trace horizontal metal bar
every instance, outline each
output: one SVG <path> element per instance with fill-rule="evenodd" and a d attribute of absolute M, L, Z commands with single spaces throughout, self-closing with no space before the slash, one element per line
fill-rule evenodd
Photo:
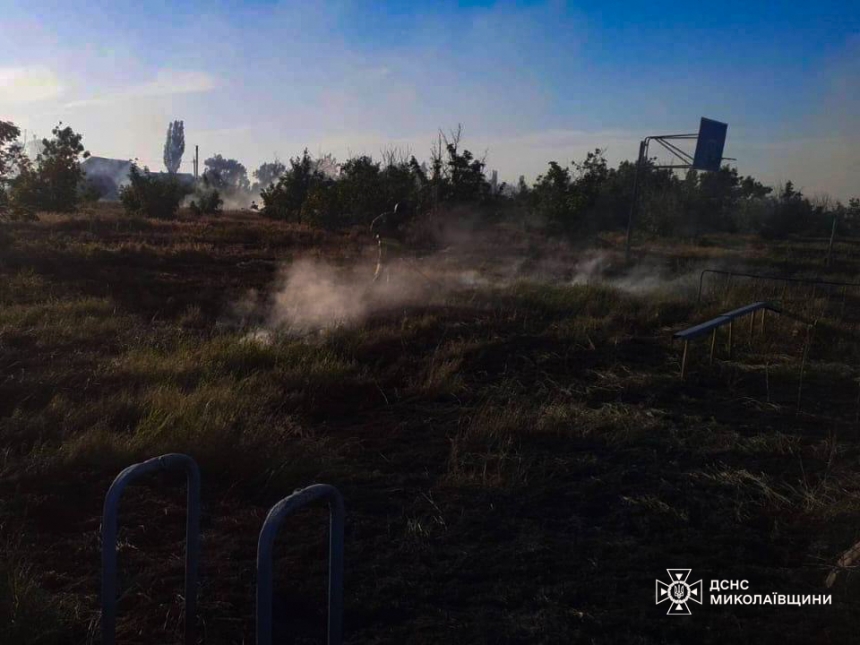
<path fill-rule="evenodd" d="M 647 138 L 651 139 L 694 139 L 698 138 L 698 133 L 688 133 L 686 134 L 657 135 L 654 135 Z"/>
<path fill-rule="evenodd" d="M 721 316 L 695 326 L 673 334 L 673 338 L 680 338 L 686 340 L 693 339 L 705 334 L 712 330 L 725 324 L 729 319 Z"/>
<path fill-rule="evenodd" d="M 774 311 L 781 311 L 781 307 L 777 307 L 774 302 L 760 301 L 731 311 L 721 315 L 730 318 L 735 318 L 763 309 L 768 309 Z"/>
<path fill-rule="evenodd" d="M 809 284 L 813 284 L 835 286 L 860 287 L 860 283 L 839 282 L 835 281 L 822 280 L 811 278 L 798 278 L 782 276 L 770 276 L 742 273 L 731 271 L 710 269 L 706 269 L 701 273 L 711 273 L 744 277 L 764 279 L 768 280 L 794 282 L 800 282 Z"/>
<path fill-rule="evenodd" d="M 720 315 L 713 319 L 673 334 L 673 338 L 677 338 L 685 340 L 690 340 L 706 334 L 719 327 L 729 323 L 735 319 L 745 315 L 751 314 L 760 310 L 769 310 L 777 312 L 782 312 L 781 307 L 771 302 L 762 301 L 751 304 Z"/>
<path fill-rule="evenodd" d="M 703 281 L 705 274 L 709 273 L 721 275 L 734 276 L 784 282 L 803 283 L 807 284 L 844 287 L 860 287 L 860 283 L 852 283 L 803 278 L 798 278 L 782 276 L 771 276 L 755 274 L 743 273 L 733 271 L 712 269 L 703 269 L 700 274 L 699 286 L 697 298 L 697 304 L 700 302 L 702 293 Z"/>

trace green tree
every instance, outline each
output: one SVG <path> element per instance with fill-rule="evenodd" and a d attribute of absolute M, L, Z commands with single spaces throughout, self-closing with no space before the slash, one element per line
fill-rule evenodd
<path fill-rule="evenodd" d="M 574 220 L 581 224 L 586 224 L 592 229 L 595 225 L 595 211 L 601 192 L 602 187 L 608 177 L 608 168 L 603 150 L 597 149 L 587 154 L 585 161 L 572 163 L 573 177 L 570 188 L 570 206 L 572 211 L 571 215 Z"/>
<path fill-rule="evenodd" d="M 128 214 L 158 219 L 169 219 L 175 217 L 182 200 L 188 193 L 187 189 L 181 185 L 174 175 L 163 175 L 156 173 L 151 173 L 148 168 L 140 169 L 136 164 L 132 164 L 129 174 L 129 182 L 120 190 L 120 200 Z"/>
<path fill-rule="evenodd" d="M 256 181 L 252 189 L 255 191 L 261 191 L 269 187 L 277 181 L 286 171 L 286 167 L 283 163 L 276 159 L 275 161 L 261 164 L 259 168 L 252 173 Z"/>
<path fill-rule="evenodd" d="M 697 202 L 695 218 L 696 228 L 693 233 L 721 231 L 735 232 L 737 228 L 737 222 L 735 218 L 740 197 L 740 185 L 741 181 L 736 169 L 724 166 L 717 171 L 696 173 L 698 191 L 696 193 Z"/>
<path fill-rule="evenodd" d="M 172 121 L 168 127 L 164 149 L 163 160 L 168 173 L 174 174 L 178 172 L 181 165 L 181 159 L 185 150 L 184 121 Z"/>
<path fill-rule="evenodd" d="M 0 219 L 9 218 L 13 213 L 8 193 L 8 187 L 12 180 L 12 173 L 18 169 L 22 161 L 21 146 L 16 143 L 21 131 L 11 122 L 0 121 Z"/>
<path fill-rule="evenodd" d="M 572 181 L 570 170 L 554 161 L 550 161 L 548 171 L 544 174 L 538 176 L 531 191 L 534 209 L 537 214 L 545 218 L 551 229 L 557 232 L 572 230 L 574 223 L 572 219 L 573 212 Z"/>
<path fill-rule="evenodd" d="M 21 152 L 21 147 L 17 142 L 20 132 L 19 128 L 12 123 L 0 120 L 0 178 L 7 179 L 9 174 L 17 164 L 19 160 Z"/>
<path fill-rule="evenodd" d="M 763 236 L 773 238 L 781 238 L 789 235 L 807 231 L 812 223 L 815 213 L 811 203 L 802 193 L 795 188 L 793 182 L 787 181 L 778 193 L 773 203 L 773 208 L 769 211 L 768 216 L 762 225 L 761 232 Z"/>
<path fill-rule="evenodd" d="M 339 199 L 339 207 L 343 210 L 344 218 L 353 223 L 369 224 L 374 217 L 384 211 L 386 198 L 384 187 L 384 179 L 381 165 L 368 156 L 358 156 L 347 160 L 342 166 L 336 188 Z"/>
<path fill-rule="evenodd" d="M 490 188 L 484 173 L 485 163 L 482 159 L 476 159 L 472 153 L 465 148 L 461 153 L 458 148 L 460 139 L 447 143 L 446 148 L 447 157 L 446 164 L 447 178 L 445 196 L 446 201 L 458 204 L 483 201 L 489 194 Z"/>
<path fill-rule="evenodd" d="M 74 132 L 70 126 L 63 127 L 61 123 L 52 130 L 53 137 L 42 141 L 43 147 L 34 164 L 22 164 L 20 171 L 12 185 L 11 196 L 13 202 L 24 209 L 60 212 L 72 212 L 77 208 L 81 194 L 85 175 L 80 166 L 80 160 L 89 157 L 89 152 L 85 151 L 82 141 L 82 135 Z"/>
<path fill-rule="evenodd" d="M 759 232 L 769 217 L 769 213 L 773 208 L 773 201 L 769 196 L 772 192 L 772 188 L 764 185 L 750 176 L 741 177 L 737 191 L 739 196 L 735 204 L 735 212 L 733 216 L 735 223 L 735 227 L 738 231 L 749 232 Z"/>
<path fill-rule="evenodd" d="M 327 182 L 328 178 L 318 167 L 305 148 L 301 157 L 291 158 L 289 162 L 290 166 L 277 182 L 261 192 L 261 198 L 264 204 L 263 214 L 272 218 L 301 222 L 302 218 L 303 206 L 311 190 Z"/>
<path fill-rule="evenodd" d="M 847 207 L 844 208 L 843 220 L 847 229 L 853 233 L 860 231 L 860 198 L 850 198 Z"/>
<path fill-rule="evenodd" d="M 227 159 L 217 154 L 205 160 L 204 164 L 206 168 L 204 174 L 212 187 L 227 195 L 234 196 L 251 190 L 246 167 L 235 159 Z"/>

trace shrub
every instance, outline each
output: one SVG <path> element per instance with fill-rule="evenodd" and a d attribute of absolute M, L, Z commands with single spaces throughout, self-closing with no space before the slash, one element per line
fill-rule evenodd
<path fill-rule="evenodd" d="M 206 168 L 203 175 L 210 185 L 230 197 L 238 198 L 247 197 L 250 190 L 250 185 L 247 175 L 246 167 L 237 160 L 224 158 L 220 154 L 216 155 L 205 160 L 204 164 Z"/>
<path fill-rule="evenodd" d="M 175 217 L 181 202 L 188 192 L 173 175 L 163 175 L 151 173 L 146 167 L 142 170 L 134 163 L 129 171 L 129 183 L 120 190 L 120 200 L 127 212 L 131 214 L 160 219 L 167 219 Z"/>
<path fill-rule="evenodd" d="M 119 189 L 114 179 L 108 176 L 95 174 L 97 175 L 88 175 L 84 182 L 81 194 L 84 201 L 97 201 L 101 199 L 112 200 L 116 200 L 119 195 Z"/>
<path fill-rule="evenodd" d="M 205 184 L 198 187 L 195 193 L 195 198 L 190 202 L 189 207 L 194 215 L 213 215 L 220 212 L 224 202 L 218 190 Z"/>
<path fill-rule="evenodd" d="M 83 193 L 84 173 L 80 166 L 80 157 L 86 158 L 90 155 L 83 147 L 81 135 L 76 133 L 68 126 L 63 129 L 60 124 L 52 130 L 53 138 L 43 140 L 43 150 L 38 156 L 35 164 L 25 163 L 21 165 L 19 174 L 12 183 L 11 198 L 14 205 L 25 211 L 35 211 L 74 212 Z"/>
<path fill-rule="evenodd" d="M 286 167 L 283 163 L 276 159 L 275 161 L 263 163 L 258 169 L 253 172 L 253 176 L 257 180 L 252 187 L 252 192 L 259 192 L 270 187 L 287 171 Z"/>
<path fill-rule="evenodd" d="M 276 183 L 261 191 L 261 198 L 264 204 L 263 215 L 277 219 L 302 222 L 303 207 L 310 193 L 326 182 L 327 178 L 305 149 L 301 157 L 290 159 L 290 168 L 285 171 Z"/>
<path fill-rule="evenodd" d="M 13 123 L 0 120 L 0 219 L 12 217 L 14 213 L 7 189 L 12 180 L 13 173 L 20 168 L 21 160 L 21 148 L 17 141 L 20 131 Z"/>

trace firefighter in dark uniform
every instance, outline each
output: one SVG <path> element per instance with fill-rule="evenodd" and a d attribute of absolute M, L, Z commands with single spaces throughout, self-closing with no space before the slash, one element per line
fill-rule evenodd
<path fill-rule="evenodd" d="M 388 280 L 389 276 L 389 267 L 391 262 L 403 248 L 400 238 L 401 233 L 400 228 L 402 217 L 398 212 L 401 204 L 397 203 L 392 211 L 384 213 L 374 218 L 371 224 L 371 232 L 376 238 L 378 245 L 378 260 L 373 280 L 377 281 L 384 271 Z"/>

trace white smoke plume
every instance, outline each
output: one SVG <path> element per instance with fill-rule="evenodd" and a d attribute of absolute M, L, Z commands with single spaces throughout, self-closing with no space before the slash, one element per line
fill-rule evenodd
<path fill-rule="evenodd" d="M 425 303 L 447 292 L 445 287 L 406 261 L 400 262 L 374 282 L 372 278 L 373 264 L 368 263 L 360 267 L 346 268 L 315 260 L 301 259 L 283 268 L 279 276 L 266 320 L 266 327 L 294 334 L 300 334 L 359 323 L 372 314 L 404 306 Z"/>
<path fill-rule="evenodd" d="M 341 265 L 315 259 L 300 259 L 282 267 L 269 294 L 250 293 L 232 309 L 244 326 L 256 328 L 247 338 L 266 342 L 273 332 L 302 336 L 343 326 L 357 325 L 371 317 L 391 313 L 399 316 L 406 307 L 449 302 L 455 294 L 479 290 L 504 288 L 521 281 L 562 285 L 604 285 L 638 296 L 649 296 L 656 293 L 694 297 L 700 269 L 716 264 L 709 262 L 677 272 L 660 260 L 645 261 L 631 268 L 624 263 L 622 252 L 606 250 L 576 250 L 554 239 L 537 250 L 532 242 L 517 238 L 506 248 L 496 239 L 488 246 L 486 236 L 476 235 L 421 259 L 412 257 L 392 259 L 380 279 L 373 282 L 375 258 L 369 255 L 357 263 Z"/>
<path fill-rule="evenodd" d="M 601 250 L 582 251 L 579 258 L 574 265 L 573 274 L 568 283 L 572 285 L 599 284 L 612 287 L 629 294 L 646 296 L 661 293 L 671 295 L 679 295 L 695 298 L 701 271 L 705 269 L 713 269 L 743 271 L 746 265 L 731 258 L 704 258 L 700 260 L 688 262 L 681 270 L 672 267 L 664 260 L 653 258 L 647 258 L 632 266 L 625 265 L 621 252 L 612 252 Z"/>

